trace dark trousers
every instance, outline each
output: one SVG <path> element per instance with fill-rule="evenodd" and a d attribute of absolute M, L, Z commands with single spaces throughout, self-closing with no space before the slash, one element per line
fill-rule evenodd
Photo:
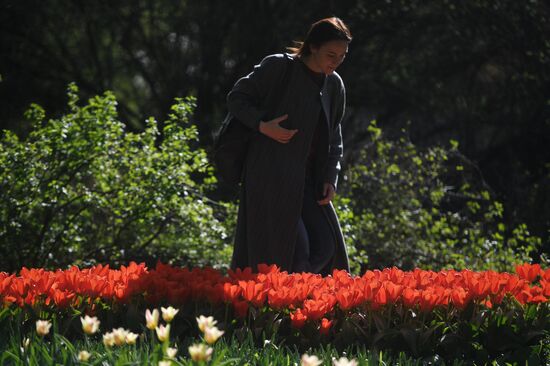
<path fill-rule="evenodd" d="M 304 191 L 304 196 L 301 216 L 298 225 L 298 231 L 293 259 L 292 272 L 305 272 L 318 273 L 326 275 L 326 270 L 335 253 L 336 242 L 332 228 L 323 211 L 323 207 L 317 203 L 315 195 L 313 175 L 312 170 L 308 166 Z"/>

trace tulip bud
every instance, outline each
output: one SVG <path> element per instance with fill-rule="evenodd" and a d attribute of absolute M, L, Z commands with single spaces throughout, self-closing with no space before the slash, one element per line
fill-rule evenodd
<path fill-rule="evenodd" d="M 170 324 L 169 324 L 165 326 L 164 325 L 160 325 L 160 327 L 155 327 L 156 331 L 159 341 L 163 342 L 168 340 L 169 339 L 170 329 Z"/>
<path fill-rule="evenodd" d="M 158 326 L 159 314 L 158 310 L 154 309 L 152 313 L 148 308 L 145 315 L 146 317 L 146 327 L 151 330 L 153 330 Z"/>
<path fill-rule="evenodd" d="M 26 337 L 25 339 L 24 337 L 23 343 L 23 347 L 25 350 L 28 349 L 28 348 L 30 344 L 30 338 Z"/>

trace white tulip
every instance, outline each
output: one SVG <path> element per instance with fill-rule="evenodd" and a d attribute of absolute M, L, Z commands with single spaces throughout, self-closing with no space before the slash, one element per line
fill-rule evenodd
<path fill-rule="evenodd" d="M 206 317 L 202 315 L 197 318 L 196 318 L 198 325 L 199 328 L 203 333 L 207 327 L 208 328 L 215 326 L 217 323 L 217 322 L 212 316 Z"/>
<path fill-rule="evenodd" d="M 52 325 L 50 321 L 48 320 L 37 320 L 36 325 L 36 331 L 39 336 L 44 336 L 48 334 Z"/>
<path fill-rule="evenodd" d="M 139 335 L 131 332 L 129 332 L 126 334 L 126 338 L 125 340 L 128 345 L 132 345 L 136 344 L 136 341 Z"/>
<path fill-rule="evenodd" d="M 220 331 L 217 327 L 213 326 L 211 327 L 207 327 L 204 331 L 204 338 L 207 343 L 211 345 L 215 343 L 224 333 L 224 331 Z"/>
<path fill-rule="evenodd" d="M 160 326 L 155 328 L 159 341 L 163 342 L 168 340 L 169 339 L 170 329 L 170 324 L 169 324 L 165 326 L 164 325 L 160 325 Z"/>
<path fill-rule="evenodd" d="M 155 308 L 152 312 L 148 309 L 147 309 L 145 314 L 146 318 L 146 327 L 151 330 L 154 330 L 158 325 L 159 315 L 159 311 Z"/>
<path fill-rule="evenodd" d="M 114 342 L 116 346 L 121 346 L 125 344 L 126 342 L 126 337 L 128 333 L 128 331 L 123 328 L 116 328 L 118 329 L 113 329 L 112 333 L 114 338 Z"/>
<path fill-rule="evenodd" d="M 168 323 L 172 321 L 175 316 L 179 311 L 179 309 L 176 309 L 171 306 L 170 306 L 167 308 L 161 307 L 162 315 L 163 319 Z"/>
<path fill-rule="evenodd" d="M 103 342 L 106 347 L 113 347 L 115 344 L 115 340 L 114 335 L 112 332 L 108 332 L 103 335 Z"/>
<path fill-rule="evenodd" d="M 195 344 L 189 347 L 188 349 L 191 357 L 193 361 L 209 361 L 211 358 L 213 351 L 213 349 L 202 343 L 198 344 Z"/>
<path fill-rule="evenodd" d="M 333 366 L 357 366 L 358 364 L 358 363 L 355 359 L 349 360 L 345 357 L 342 357 L 338 360 L 333 359 Z"/>
<path fill-rule="evenodd" d="M 306 354 L 303 354 L 301 358 L 301 366 L 318 366 L 322 364 L 323 362 L 320 360 L 319 360 L 317 356 L 313 355 L 310 356 Z"/>
<path fill-rule="evenodd" d="M 83 350 L 79 352 L 78 356 L 78 360 L 82 362 L 86 362 L 90 359 L 91 355 L 88 351 L 84 350 Z"/>
<path fill-rule="evenodd" d="M 178 351 L 178 349 L 176 348 L 168 347 L 166 350 L 166 356 L 169 358 L 175 358 Z"/>
<path fill-rule="evenodd" d="M 89 335 L 91 335 L 97 332 L 99 328 L 100 322 L 97 317 L 91 317 L 85 314 L 85 318 L 81 317 L 82 328 L 85 333 Z"/>

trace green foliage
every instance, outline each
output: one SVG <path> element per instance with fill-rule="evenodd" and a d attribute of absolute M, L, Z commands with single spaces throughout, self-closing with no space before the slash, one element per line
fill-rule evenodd
<path fill-rule="evenodd" d="M 430 269 L 452 268 L 459 269 L 512 271 L 514 262 L 531 262 L 530 255 L 540 247 L 541 239 L 530 234 L 527 226 L 523 224 L 513 227 L 505 227 L 503 205 L 495 199 L 483 182 L 475 166 L 459 153 L 457 141 L 451 141 L 451 148 L 433 147 L 421 150 L 408 140 L 404 131 L 398 139 L 391 140 L 384 137 L 382 130 L 373 121 L 368 128 L 371 137 L 349 168 L 345 175 L 338 204 L 351 210 L 353 214 L 346 213 L 344 217 L 346 232 L 354 256 L 353 261 L 359 261 L 362 267 L 381 268 L 392 266 L 408 269 L 418 267 Z"/>
<path fill-rule="evenodd" d="M 428 311 L 404 308 L 402 304 L 391 304 L 375 311 L 357 308 L 351 312 L 338 310 L 329 334 L 321 336 L 317 322 L 308 322 L 299 330 L 290 326 L 288 317 L 266 307 L 250 309 L 248 318 L 240 319 L 233 315 L 229 305 L 213 306 L 201 302 L 184 304 L 171 324 L 170 341 L 160 345 L 154 331 L 145 328 L 143 305 L 123 304 L 117 309 L 104 309 L 96 313 L 100 321 L 100 332 L 86 337 L 82 331 L 79 311 L 33 311 L 32 306 L 25 309 L 4 308 L 0 313 L 0 327 L 6 331 L 0 334 L 0 364 L 21 365 L 49 364 L 53 361 L 65 365 L 77 364 L 77 353 L 83 349 L 91 353 L 90 364 L 158 364 L 167 345 L 179 349 L 175 364 L 192 365 L 187 349 L 200 336 L 195 321 L 197 316 L 205 314 L 214 316 L 226 334 L 214 345 L 214 360 L 241 365 L 292 365 L 304 353 L 316 355 L 326 361 L 343 356 L 360 360 L 360 365 L 398 364 L 402 365 L 449 364 L 455 365 L 518 364 L 528 360 L 528 364 L 539 365 L 550 356 L 550 338 L 548 332 L 550 309 L 547 303 L 521 305 L 512 296 L 507 296 L 502 303 L 490 309 L 474 301 L 461 311 L 452 305 Z M 137 344 L 107 347 L 102 342 L 102 334 L 120 327 L 139 334 Z M 40 338 L 35 331 L 35 322 L 39 319 L 49 319 L 53 325 L 49 335 Z"/>
<path fill-rule="evenodd" d="M 212 204 L 206 197 L 207 191 L 213 188 L 216 181 L 204 150 L 198 147 L 198 129 L 188 121 L 195 106 L 194 98 L 176 99 L 161 134 L 153 117 L 147 120 L 147 128 L 141 133 L 127 132 L 122 122 L 117 119 L 117 101 L 111 92 L 91 98 L 85 106 L 79 106 L 77 86 L 70 84 L 68 92 L 68 113 L 60 118 L 46 121 L 44 109 L 33 104 L 25 115 L 33 124 L 33 130 L 23 142 L 12 132 L 4 130 L 0 138 L 0 245 L 4 250 L 0 262 L 0 269 L 10 271 L 25 266 L 64 266 L 72 263 L 83 264 L 123 262 L 134 258 L 153 262 L 158 259 L 171 263 L 220 265 L 227 262 L 226 230 L 218 220 L 220 206 Z"/>

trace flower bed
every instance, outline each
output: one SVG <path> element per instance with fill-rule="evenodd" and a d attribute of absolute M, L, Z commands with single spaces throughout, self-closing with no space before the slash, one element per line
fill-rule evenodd
<path fill-rule="evenodd" d="M 275 266 L 260 266 L 258 274 L 249 270 L 223 273 L 210 268 L 198 269 L 178 268 L 158 263 L 155 269 L 149 271 L 144 264 L 132 263 L 117 270 L 101 265 L 86 269 L 71 268 L 67 270 L 22 269 L 19 274 L 0 273 L 0 299 L 5 309 L 18 310 L 32 314 L 97 313 L 108 309 L 115 312 L 132 307 L 145 308 L 169 304 L 184 309 L 181 313 L 190 318 L 208 312 L 223 320 L 220 324 L 227 334 L 238 334 L 239 330 L 245 328 L 256 332 L 258 337 L 276 336 L 302 347 L 329 342 L 334 345 L 354 343 L 364 344 L 373 349 L 403 350 L 415 356 L 438 354 L 446 357 L 481 360 L 494 359 L 515 359 L 538 353 L 542 356 L 548 338 L 550 321 L 550 270 L 527 264 L 516 266 L 516 273 L 481 272 L 448 270 L 439 272 L 416 270 L 408 272 L 395 268 L 367 271 L 361 276 L 352 276 L 344 271 L 334 271 L 331 276 L 323 277 L 309 273 L 293 274 L 282 272 Z"/>

